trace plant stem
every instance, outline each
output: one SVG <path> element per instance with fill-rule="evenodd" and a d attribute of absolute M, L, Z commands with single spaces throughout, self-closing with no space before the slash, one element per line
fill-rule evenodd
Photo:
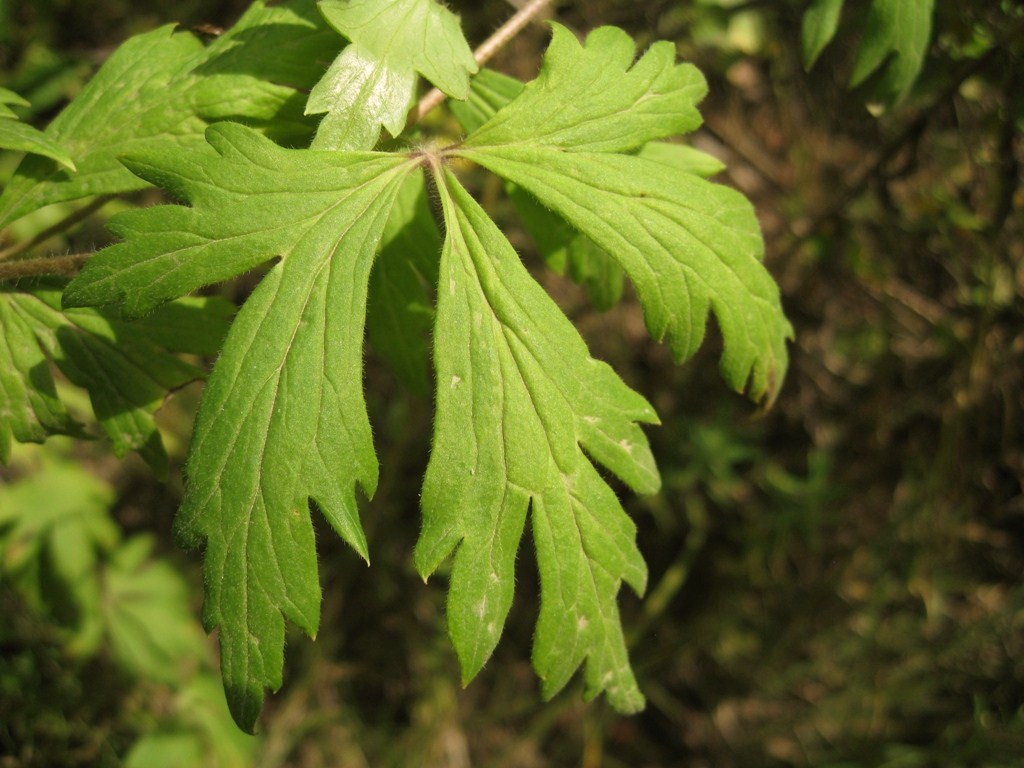
<path fill-rule="evenodd" d="M 474 57 L 478 65 L 482 66 L 518 34 L 545 9 L 552 4 L 553 0 L 531 0 L 510 18 L 483 43 L 474 51 Z M 423 97 L 418 104 L 410 124 L 415 124 L 433 109 L 441 104 L 448 96 L 435 87 Z"/>
<path fill-rule="evenodd" d="M 41 231 L 29 239 L 0 252 L 0 262 L 11 259 L 39 245 L 52 237 L 69 229 L 98 210 L 113 198 L 113 195 L 103 195 L 97 197 L 86 205 L 78 209 L 53 225 Z"/>
<path fill-rule="evenodd" d="M 75 274 L 93 254 L 92 252 L 53 257 L 10 261 L 6 263 L 0 263 L 0 282 L 8 280 L 51 275 L 60 276 L 67 276 Z"/>

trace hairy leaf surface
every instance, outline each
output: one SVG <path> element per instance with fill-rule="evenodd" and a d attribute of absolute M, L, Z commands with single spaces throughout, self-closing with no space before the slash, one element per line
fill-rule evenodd
<path fill-rule="evenodd" d="M 417 72 L 451 97 L 464 100 L 469 92 L 469 76 L 478 70 L 473 55 L 462 33 L 458 17 L 435 0 L 322 0 L 319 7 L 327 21 L 352 42 L 339 56 L 311 93 L 306 109 L 307 114 L 325 114 L 313 144 L 313 148 L 370 150 L 376 143 L 382 126 L 394 137 L 404 129 L 415 92 Z"/>
<path fill-rule="evenodd" d="M 666 336 L 678 359 L 690 357 L 703 341 L 708 312 L 715 314 L 725 340 L 721 371 L 730 385 L 757 400 L 773 401 L 787 366 L 786 340 L 792 331 L 781 310 L 778 288 L 762 264 L 763 243 L 752 207 L 740 193 L 640 156 L 620 154 L 700 124 L 694 101 L 704 94 L 703 78 L 690 66 L 674 64 L 674 48 L 655 45 L 633 64 L 633 42 L 620 30 L 605 27 L 592 32 L 583 48 L 569 32 L 557 26 L 540 75 L 519 96 L 453 150 L 527 190 L 615 259 L 636 286 L 650 332 L 658 340 Z"/>
<path fill-rule="evenodd" d="M 636 422 L 657 423 L 653 409 L 606 365 L 591 358 L 577 331 L 525 269 L 502 233 L 450 172 L 438 177 L 447 231 L 440 271 L 436 330 L 437 426 L 423 493 L 424 528 L 416 550 L 417 567 L 426 577 L 457 547 L 448 603 L 449 629 L 467 681 L 479 671 L 497 643 L 513 597 L 515 555 L 530 507 L 542 584 L 541 606 L 533 657 L 547 697 L 558 691 L 585 660 L 588 696 L 606 691 L 615 708 L 633 712 L 644 705 L 628 662 L 615 600 L 622 580 L 642 594 L 647 571 L 635 543 L 635 527 L 591 462 L 588 453 L 641 493 L 657 490 L 660 481 L 646 439 Z"/>
<path fill-rule="evenodd" d="M 120 302 L 132 312 L 143 312 L 169 298 L 279 258 L 237 315 L 211 377 L 198 414 L 188 462 L 186 497 L 176 523 L 177 535 L 187 544 L 206 542 L 204 622 L 210 630 L 219 626 L 222 668 L 232 713 L 243 727 L 252 728 L 266 688 L 281 684 L 285 616 L 313 636 L 318 628 L 320 593 L 308 500 L 312 497 L 337 532 L 366 558 L 366 543 L 358 520 L 355 485 L 371 496 L 376 486 L 377 465 L 362 392 L 362 343 L 370 269 L 394 200 L 414 162 L 397 155 L 284 150 L 250 129 L 227 123 L 208 128 L 207 138 L 218 154 L 201 151 L 155 153 L 130 160 L 132 169 L 191 203 L 192 207 L 166 206 L 125 213 L 111 223 L 127 239 L 96 256 L 65 293 L 68 303 Z"/>

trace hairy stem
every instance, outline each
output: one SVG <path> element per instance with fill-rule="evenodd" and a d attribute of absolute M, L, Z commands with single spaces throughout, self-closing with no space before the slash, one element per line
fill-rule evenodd
<path fill-rule="evenodd" d="M 113 195 L 103 195 L 97 197 L 86 205 L 78 209 L 53 225 L 41 231 L 29 239 L 16 244 L 5 250 L 0 251 L 0 262 L 11 259 L 41 244 L 47 240 L 67 230 L 82 221 L 102 207 L 114 197 Z"/>
<path fill-rule="evenodd" d="M 510 18 L 483 43 L 474 51 L 474 57 L 478 65 L 482 66 L 517 35 L 555 0 L 531 0 Z M 441 104 L 448 96 L 435 87 L 421 99 L 411 119 L 410 125 L 415 124 L 433 109 Z"/>
<path fill-rule="evenodd" d="M 75 274 L 94 253 L 90 252 L 70 255 L 33 259 L 18 260 L 0 263 L 0 282 L 10 280 L 44 276 L 69 276 Z"/>

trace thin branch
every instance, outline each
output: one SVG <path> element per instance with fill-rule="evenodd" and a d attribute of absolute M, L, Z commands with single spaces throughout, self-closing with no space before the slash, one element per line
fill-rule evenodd
<path fill-rule="evenodd" d="M 34 277 L 49 276 L 70 276 L 77 273 L 93 254 L 92 252 L 61 256 L 32 259 L 18 260 L 0 263 L 0 281 L 14 280 Z"/>
<path fill-rule="evenodd" d="M 11 259 L 41 244 L 47 240 L 69 229 L 97 211 L 113 198 L 113 195 L 103 195 L 97 197 L 88 204 L 78 209 L 53 225 L 41 231 L 29 239 L 16 244 L 9 248 L 0 252 L 0 262 Z"/>
<path fill-rule="evenodd" d="M 517 35 L 544 10 L 552 4 L 553 0 L 531 0 L 501 26 L 495 33 L 476 49 L 474 57 L 478 65 L 482 66 Z M 435 87 L 421 99 L 413 115 L 410 125 L 417 123 L 428 113 L 442 103 L 448 96 Z"/>

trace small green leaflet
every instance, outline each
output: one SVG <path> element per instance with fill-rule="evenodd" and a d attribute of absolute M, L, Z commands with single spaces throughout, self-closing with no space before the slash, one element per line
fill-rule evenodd
<path fill-rule="evenodd" d="M 864 25 L 863 35 L 854 64 L 850 84 L 855 87 L 865 83 L 875 73 L 878 78 L 871 89 L 882 100 L 891 104 L 899 101 L 906 95 L 920 72 L 930 42 L 934 0 L 872 0 Z M 838 29 L 844 0 L 816 0 L 804 15 L 802 34 L 803 59 L 806 69 L 811 68 L 824 48 L 832 41 Z"/>
<path fill-rule="evenodd" d="M 469 76 L 477 71 L 477 65 L 461 30 L 458 17 L 435 0 L 321 0 L 319 7 L 327 22 L 351 41 L 311 92 L 306 108 L 307 114 L 325 114 L 312 146 L 316 149 L 371 149 L 377 142 L 382 125 L 396 138 L 403 130 L 414 98 L 418 72 L 444 92 L 457 99 L 465 99 L 469 92 Z"/>
<path fill-rule="evenodd" d="M 72 383 L 88 391 L 96 418 L 113 443 L 117 456 L 137 450 L 161 477 L 167 473 L 167 459 L 153 416 L 168 393 L 203 376 L 202 370 L 179 359 L 174 353 L 216 354 L 234 309 L 225 300 L 188 298 L 162 307 L 140 323 L 123 322 L 115 312 L 90 308 L 61 310 L 61 284 L 52 282 L 26 291 L 0 285 L 0 461 L 7 462 L 12 438 L 19 442 L 42 442 L 49 434 L 85 435 L 60 402 L 48 364 L 51 359 Z"/>
<path fill-rule="evenodd" d="M 356 507 L 355 484 L 371 496 L 377 484 L 377 464 L 362 394 L 363 333 L 370 268 L 397 193 L 417 163 L 400 155 L 285 150 L 241 125 L 226 123 L 209 128 L 206 136 L 218 155 L 203 150 L 155 152 L 129 160 L 133 170 L 192 204 L 126 212 L 111 223 L 126 240 L 97 255 L 64 294 L 67 304 L 122 302 L 131 313 L 144 313 L 160 302 L 279 258 L 240 312 L 229 333 L 204 395 L 188 460 L 186 498 L 176 523 L 177 535 L 188 545 L 206 542 L 204 622 L 209 630 L 220 627 L 222 669 L 232 712 L 243 728 L 252 729 L 266 688 L 281 685 L 285 616 L 314 636 L 319 622 L 320 593 L 308 501 L 311 496 L 333 527 L 365 558 L 367 550 Z"/>
<path fill-rule="evenodd" d="M 435 357 L 438 386 L 435 437 L 423 492 L 424 527 L 416 552 L 417 568 L 426 577 L 458 546 L 449 592 L 448 625 L 467 682 L 481 669 L 497 643 L 512 600 L 516 551 L 530 505 L 542 584 L 541 609 L 533 657 L 547 697 L 559 691 L 586 658 L 588 696 L 606 690 L 614 707 L 632 713 L 644 705 L 629 665 L 615 601 L 622 579 L 642 594 L 647 570 L 635 543 L 635 527 L 583 452 L 584 448 L 639 492 L 654 493 L 661 483 L 645 437 L 635 422 L 657 423 L 654 410 L 606 365 L 592 359 L 574 327 L 525 269 L 507 240 L 450 172 L 438 177 L 447 231 L 440 272 Z"/>
<path fill-rule="evenodd" d="M 20 122 L 15 113 L 8 105 L 28 106 L 30 104 L 17 94 L 7 89 L 0 88 L 0 148 L 40 155 L 56 161 L 71 171 L 76 171 L 75 165 L 65 150 L 57 143 L 35 128 Z"/>
<path fill-rule="evenodd" d="M 695 105 L 707 90 L 702 77 L 691 65 L 676 65 L 673 45 L 656 43 L 634 64 L 634 43 L 623 31 L 608 27 L 593 31 L 582 48 L 572 33 L 557 25 L 540 75 L 518 97 L 467 138 L 455 151 L 518 185 L 561 216 L 616 260 L 635 285 L 653 338 L 667 338 L 678 359 L 690 358 L 702 342 L 709 310 L 715 313 L 724 339 L 722 373 L 731 387 L 770 404 L 779 390 L 788 362 L 786 343 L 792 332 L 781 309 L 777 287 L 761 263 L 764 243 L 750 203 L 736 191 L 626 152 L 670 135 L 695 129 L 701 121 Z"/>
<path fill-rule="evenodd" d="M 0 228 L 45 205 L 97 195 L 122 193 L 147 186 L 142 180 L 125 169 L 117 157 L 159 146 L 203 147 L 203 131 L 210 120 L 235 119 L 260 127 L 274 127 L 275 138 L 296 142 L 309 136 L 308 126 L 303 125 L 301 89 L 311 88 L 341 43 L 316 14 L 313 0 L 294 0 L 268 7 L 265 0 L 257 0 L 234 27 L 205 47 L 191 32 L 174 32 L 172 24 L 132 38 L 118 48 L 66 109 L 51 122 L 44 134 L 47 140 L 66 150 L 78 172 L 60 167 L 45 157 L 27 156 L 0 196 Z"/>

